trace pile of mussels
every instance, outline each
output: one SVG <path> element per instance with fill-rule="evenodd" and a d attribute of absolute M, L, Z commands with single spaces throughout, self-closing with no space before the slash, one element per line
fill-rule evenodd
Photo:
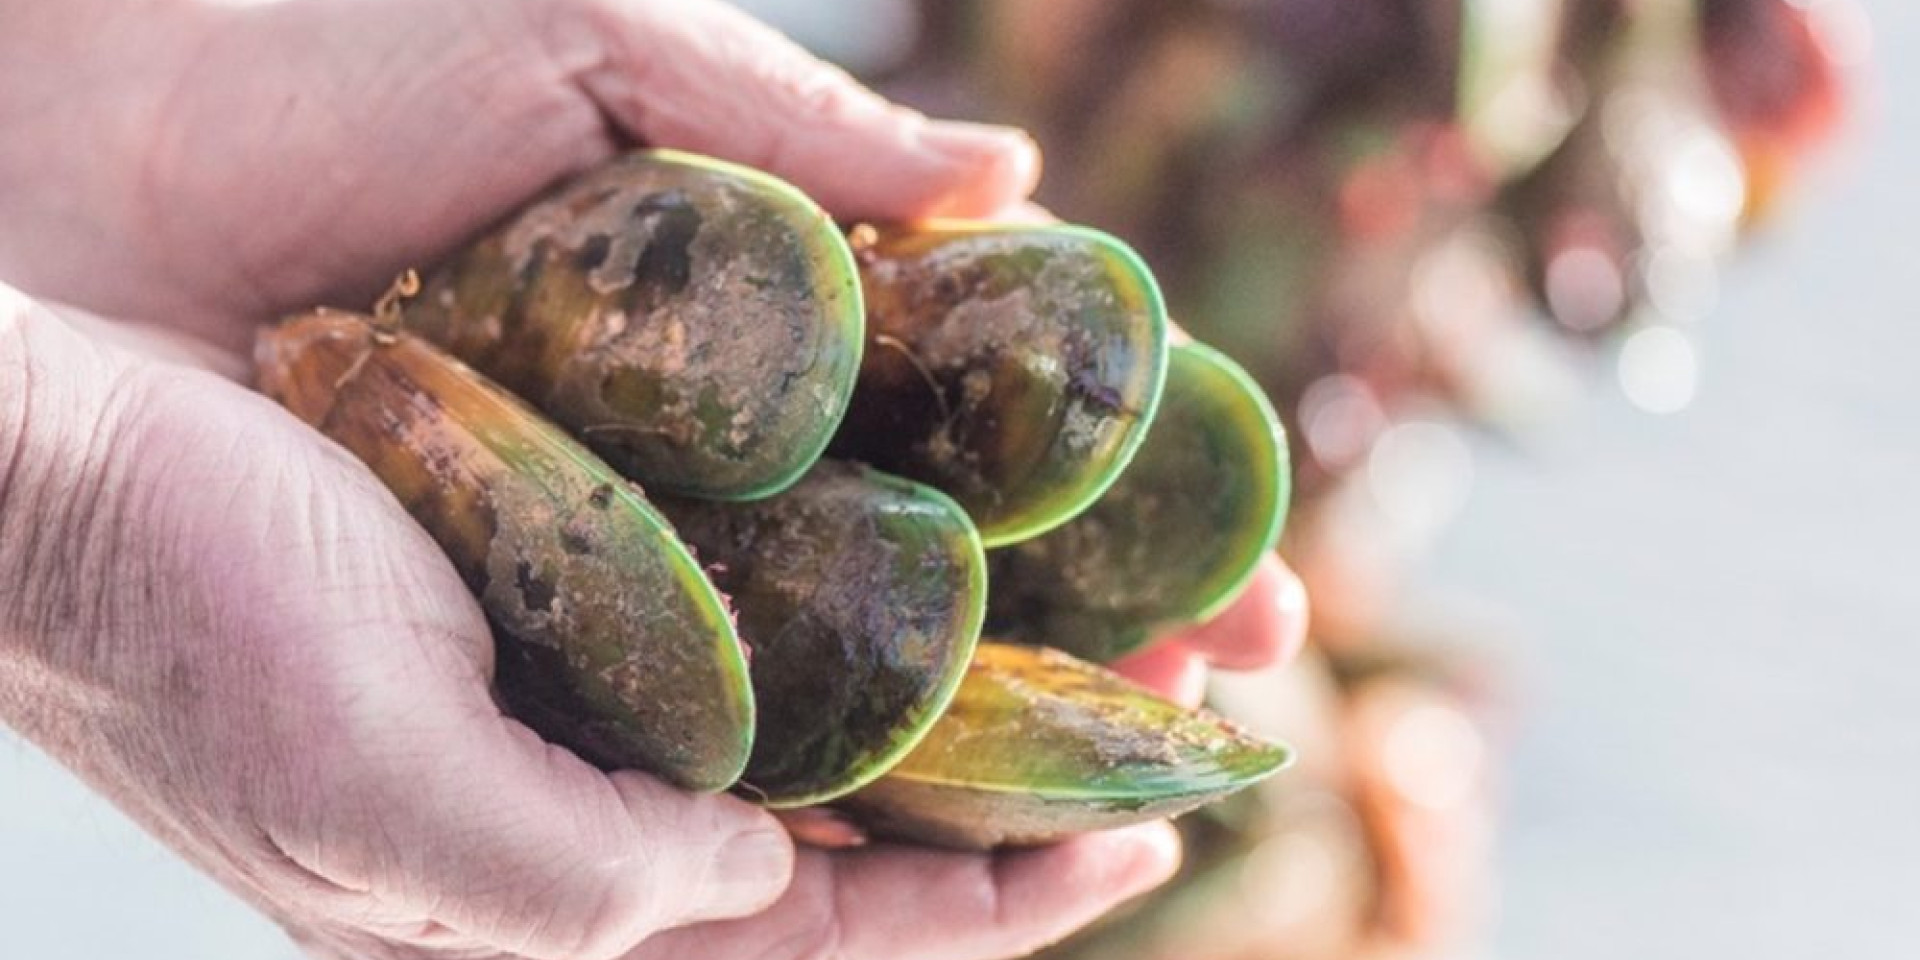
<path fill-rule="evenodd" d="M 319 309 L 265 332 L 257 350 L 262 389 L 363 460 L 443 548 L 480 602 L 497 637 L 499 698 L 539 733 L 603 767 L 641 769 L 692 791 L 732 790 L 777 809 L 832 803 L 879 836 L 963 848 L 1032 843 L 1182 812 L 1254 783 L 1285 765 L 1290 754 L 1212 714 L 1168 703 L 1099 666 L 1171 627 L 1208 618 L 1240 590 L 1278 535 L 1290 484 L 1281 429 L 1264 396 L 1232 362 L 1170 329 L 1154 279 L 1124 244 L 1086 228 L 942 222 L 842 229 L 799 191 L 760 172 L 680 153 L 647 150 L 614 160 L 536 201 L 370 315 Z"/>

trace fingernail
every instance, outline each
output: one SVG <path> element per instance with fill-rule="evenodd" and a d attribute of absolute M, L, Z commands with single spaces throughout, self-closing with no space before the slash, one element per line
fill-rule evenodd
<path fill-rule="evenodd" d="M 949 198 L 949 204 L 965 215 L 978 215 L 988 209 L 998 210 L 1010 207 L 1029 196 L 1038 184 L 1041 161 L 1038 145 L 1025 133 L 1016 128 L 951 121 L 932 121 L 921 128 L 918 135 L 921 147 L 945 162 L 967 170 L 968 187 L 958 196 Z"/>
<path fill-rule="evenodd" d="M 1277 660 L 1283 663 L 1291 660 L 1299 651 L 1306 641 L 1310 620 L 1310 600 L 1303 581 L 1290 571 L 1283 575 L 1282 582 L 1274 597 L 1274 608 L 1280 620 L 1280 647 Z"/>
<path fill-rule="evenodd" d="M 1122 875 L 1130 884 L 1132 892 L 1137 893 L 1154 888 L 1170 879 L 1178 869 L 1182 858 L 1182 847 L 1177 833 L 1167 823 L 1154 823 L 1128 832 Z"/>
<path fill-rule="evenodd" d="M 1199 706 L 1205 699 L 1208 680 L 1208 669 L 1206 664 L 1198 655 L 1184 654 L 1185 660 L 1178 675 L 1174 698 L 1175 702 L 1188 707 Z"/>
<path fill-rule="evenodd" d="M 771 904 L 786 887 L 792 873 L 794 852 L 792 844 L 783 828 L 751 830 L 735 836 L 722 847 L 715 858 L 709 878 L 709 893 L 701 911 L 703 920 L 734 918 L 758 912 Z"/>
<path fill-rule="evenodd" d="M 841 812 L 822 807 L 811 807 L 802 809 L 778 811 L 774 814 L 782 823 L 796 842 L 822 849 L 848 849 L 866 845 L 869 839 L 864 829 Z"/>
<path fill-rule="evenodd" d="M 928 122 L 917 132 L 920 143 L 929 150 L 961 160 L 977 161 L 997 157 L 1018 158 L 1036 153 L 1037 149 L 1032 139 L 1018 128 L 997 125 L 937 120 Z"/>

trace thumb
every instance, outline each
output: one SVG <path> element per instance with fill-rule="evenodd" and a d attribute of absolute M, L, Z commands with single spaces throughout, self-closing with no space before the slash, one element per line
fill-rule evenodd
<path fill-rule="evenodd" d="M 491 735 L 474 738 L 468 750 L 436 761 L 430 777 L 405 780 L 418 818 L 399 836 L 413 836 L 427 860 L 418 876 L 401 877 L 393 892 L 411 896 L 432 922 L 489 948 L 535 960 L 594 960 L 621 956 L 657 932 L 702 921 L 737 918 L 761 911 L 782 895 L 792 875 L 794 851 L 786 832 L 765 812 L 734 797 L 690 795 L 637 772 L 602 774 L 566 751 L 549 745 L 514 721 L 502 719 Z"/>
<path fill-rule="evenodd" d="M 1039 153 L 1028 136 L 1011 128 L 932 120 L 880 97 L 837 68 L 821 62 L 772 29 L 718 0 L 580 0 L 562 6 L 585 16 L 562 34 L 568 70 L 617 122 L 648 144 L 698 151 L 765 169 L 792 181 L 838 216 L 894 219 L 927 216 L 986 216 L 1019 202 L 1033 190 L 1039 176 Z"/>
<path fill-rule="evenodd" d="M 249 451 L 298 478 L 227 499 L 196 538 L 214 548 L 250 543 L 262 557 L 209 589 L 238 598 L 229 631 L 265 661 L 270 696 L 257 736 L 247 737 L 252 761 L 285 768 L 289 776 L 264 778 L 267 838 L 286 859 L 337 890 L 361 895 L 366 911 L 320 909 L 326 930 L 361 927 L 382 938 L 445 952 L 448 944 L 541 960 L 616 958 L 661 929 L 754 913 L 779 897 L 789 883 L 794 853 L 786 832 L 770 814 L 734 797 L 687 794 L 637 772 L 605 773 L 503 713 L 490 692 L 493 643 L 487 622 L 451 563 L 367 469 L 264 399 L 208 377 L 209 388 L 231 401 L 194 417 L 179 409 L 155 423 L 229 422 L 234 436 L 295 431 L 285 442 L 253 441 Z"/>
<path fill-rule="evenodd" d="M 317 672 L 337 678 L 343 696 L 296 725 L 317 731 L 304 775 L 296 778 L 290 830 L 273 830 L 270 839 L 287 858 L 337 889 L 364 893 L 376 922 L 362 927 L 381 938 L 415 947 L 444 949 L 450 944 L 536 960 L 600 960 L 620 956 L 657 932 L 701 921 L 741 917 L 761 910 L 784 892 L 794 867 L 792 842 L 772 815 L 732 796 L 687 794 L 637 772 L 604 773 L 499 712 L 466 651 L 486 642 L 484 620 L 423 609 L 372 643 L 302 643 L 307 650 L 346 648 L 340 656 L 360 663 L 323 663 Z M 448 586 L 458 589 L 457 577 L 447 569 Z"/>

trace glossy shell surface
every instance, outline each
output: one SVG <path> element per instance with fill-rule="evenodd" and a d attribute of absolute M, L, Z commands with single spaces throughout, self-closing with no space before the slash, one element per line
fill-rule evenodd
<path fill-rule="evenodd" d="M 993 584 L 988 629 L 993 635 L 1053 644 L 1088 660 L 1108 661 L 1139 648 L 1161 631 L 1211 618 L 1240 592 L 1280 533 L 1290 492 L 1287 448 L 1278 419 L 1258 386 L 1231 360 L 1201 344 L 1189 342 L 1173 347 L 1166 389 L 1157 416 L 1131 465 L 1092 507 L 1064 525 L 1040 537 L 995 552 L 989 557 Z"/>
<path fill-rule="evenodd" d="M 1285 747 L 1258 739 L 1208 711 L 1183 709 L 1106 670 L 1047 648 L 983 642 L 953 703 L 917 748 L 881 779 L 844 801 L 844 807 L 877 835 L 962 849 L 1046 843 L 1074 834 L 1176 815 L 1256 783 L 1285 766 L 1291 755 Z"/>
<path fill-rule="evenodd" d="M 761 721 L 756 745 L 740 792 L 777 808 L 817 803 L 842 795 L 876 778 L 916 744 L 948 704 L 967 669 L 980 630 L 986 593 L 984 555 L 971 521 L 953 500 L 928 487 L 852 464 L 823 459 L 803 480 L 777 496 L 746 504 L 663 499 L 660 504 L 736 606 L 740 634 L 752 652 L 751 669 Z"/>
<path fill-rule="evenodd" d="M 1132 251 L 1106 234 L 1071 226 L 1000 226 L 934 222 L 858 235 L 855 246 L 868 309 L 868 342 L 855 398 L 832 448 L 836 453 L 941 488 L 969 510 L 989 548 L 1028 538 L 1062 523 L 1097 498 L 1132 456 L 1153 417 L 1166 372 L 1167 328 L 1162 299 L 1150 274 Z"/>
<path fill-rule="evenodd" d="M 264 332 L 257 351 L 262 389 L 366 463 L 443 549 L 480 602 L 493 628 L 498 651 L 496 686 L 511 710 L 541 733 L 603 767 L 643 769 L 686 789 L 717 792 L 736 781 L 752 748 L 755 714 L 744 656 L 723 600 L 665 521 L 638 491 L 566 434 L 498 387 L 419 338 L 383 330 L 359 315 L 318 311 Z"/>
<path fill-rule="evenodd" d="M 864 308 L 851 254 L 837 227 L 817 205 L 786 183 L 745 167 L 658 149 L 629 154 L 561 186 L 429 274 L 424 292 L 406 305 L 407 324 L 525 398 L 584 441 L 616 468 L 653 491 L 722 499 L 750 499 L 771 494 L 798 479 L 825 448 L 850 399 L 861 359 Z"/>

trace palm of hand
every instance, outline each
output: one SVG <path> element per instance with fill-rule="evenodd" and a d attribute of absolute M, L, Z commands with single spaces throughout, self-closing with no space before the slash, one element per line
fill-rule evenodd
<path fill-rule="evenodd" d="M 419 940 L 470 949 L 487 941 L 526 943 L 536 956 L 563 955 L 639 924 L 659 925 L 700 916 L 702 877 L 691 877 L 684 898 L 650 896 L 649 908 L 617 921 L 603 894 L 626 863 L 606 851 L 634 851 L 632 804 L 646 803 L 657 827 L 692 833 L 719 827 L 721 840 L 750 830 L 776 873 L 785 855 L 776 827 L 745 808 L 713 814 L 647 781 L 609 779 L 500 716 L 485 692 L 492 651 L 486 626 L 448 563 L 366 471 L 263 400 L 210 376 L 188 371 L 143 372 L 57 328 L 28 328 L 42 358 L 67 355 L 78 369 L 127 386 L 85 417 L 112 475 L 87 523 L 33 569 L 45 581 L 85 580 L 97 586 L 97 606 L 46 618 L 46 650 L 88 654 L 84 663 L 51 656 L 39 690 L 31 690 L 23 728 L 185 854 L 314 944 L 402 943 Z M 27 596 L 65 594 L 46 581 Z M 160 523 L 119 522 L 137 515 L 164 518 Z"/>

